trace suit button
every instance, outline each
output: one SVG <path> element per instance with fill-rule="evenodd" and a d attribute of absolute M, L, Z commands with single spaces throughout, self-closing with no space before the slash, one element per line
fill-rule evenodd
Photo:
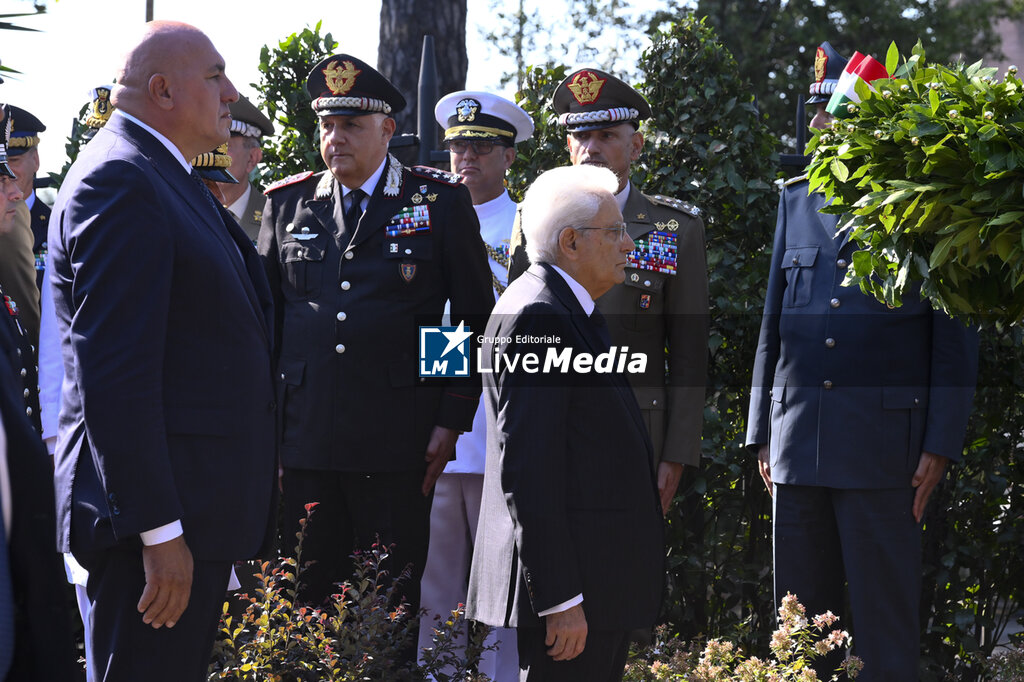
<path fill-rule="evenodd" d="M 827 338 L 825 341 L 825 346 L 830 349 L 835 347 L 836 343 L 835 339 L 831 338 Z"/>
<path fill-rule="evenodd" d="M 341 354 L 345 352 L 345 346 L 342 344 L 338 344 L 335 348 L 336 353 Z"/>
<path fill-rule="evenodd" d="M 347 291 L 351 288 L 351 285 L 349 281 L 342 281 L 340 285 L 340 289 Z"/>
<path fill-rule="evenodd" d="M 829 380 L 825 380 L 823 383 L 823 388 L 827 390 L 830 390 L 833 386 L 833 382 Z"/>
<path fill-rule="evenodd" d="M 350 260 L 354 258 L 354 253 L 351 251 L 346 251 L 344 255 L 345 260 Z"/>
<path fill-rule="evenodd" d="M 841 301 L 837 298 L 832 298 L 830 301 L 830 305 L 833 309 L 838 308 L 840 307 L 841 303 Z"/>
<path fill-rule="evenodd" d="M 346 313 L 342 311 L 339 311 L 336 316 L 337 320 L 340 321 L 345 321 L 347 317 Z"/>
<path fill-rule="evenodd" d="M 844 259 L 839 259 L 837 262 L 837 267 L 841 269 L 846 269 L 848 266 L 848 262 Z"/>

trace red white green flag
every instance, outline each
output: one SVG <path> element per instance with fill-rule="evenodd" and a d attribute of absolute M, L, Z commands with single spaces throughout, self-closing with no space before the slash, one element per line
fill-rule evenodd
<path fill-rule="evenodd" d="M 888 72 L 882 64 L 870 56 L 855 52 L 844 69 L 837 83 L 835 90 L 826 106 L 826 111 L 838 118 L 843 118 L 851 116 L 846 107 L 850 103 L 860 103 L 860 98 L 855 89 L 855 84 L 859 81 L 865 81 L 869 86 L 873 81 L 889 77 Z"/>

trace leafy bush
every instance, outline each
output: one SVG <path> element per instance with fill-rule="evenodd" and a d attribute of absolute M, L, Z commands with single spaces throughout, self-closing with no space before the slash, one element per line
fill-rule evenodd
<path fill-rule="evenodd" d="M 771 636 L 771 659 L 762 660 L 756 656 L 748 656 L 731 642 L 720 639 L 711 640 L 700 653 L 696 647 L 684 647 L 677 638 L 667 637 L 664 628 L 658 630 L 658 643 L 644 655 L 634 655 L 628 665 L 624 682 L 653 682 L 665 680 L 685 680 L 689 682 L 787 682 L 811 682 L 820 679 L 810 665 L 830 654 L 849 647 L 851 640 L 848 632 L 831 627 L 840 619 L 830 612 L 818 615 L 808 622 L 803 607 L 794 595 L 788 594 L 783 599 L 778 612 L 778 626 Z M 848 656 L 829 679 L 836 680 L 841 672 L 849 679 L 855 679 L 864 665 L 855 656 Z"/>
<path fill-rule="evenodd" d="M 260 83 L 252 84 L 259 94 L 258 107 L 266 112 L 276 124 L 277 134 L 272 141 L 265 141 L 263 162 L 259 166 L 260 182 L 266 184 L 296 173 L 323 170 L 324 166 L 319 150 L 317 117 L 311 108 L 311 99 L 305 88 L 306 77 L 314 65 L 333 53 L 338 44 L 329 32 L 321 37 L 322 22 L 318 22 L 313 29 L 306 28 L 285 38 L 274 48 L 265 45 L 261 50 L 259 70 L 261 74 Z"/>
<path fill-rule="evenodd" d="M 845 215 L 841 226 L 851 230 L 851 238 L 866 247 L 854 256 L 851 281 L 892 306 L 920 280 L 922 292 L 949 313 L 991 317 L 1013 323 L 1024 315 L 1024 151 L 1024 87 L 1012 68 L 1001 82 L 993 78 L 996 70 L 978 64 L 947 66 L 927 63 L 920 42 L 902 65 L 895 44 L 890 47 L 885 66 L 893 78 L 874 81 L 874 92 L 860 82 L 861 104 L 849 104 L 853 116 L 835 122 L 832 129 L 816 135 L 811 146 L 816 154 L 810 168 L 810 183 L 833 201 L 826 211 Z"/>

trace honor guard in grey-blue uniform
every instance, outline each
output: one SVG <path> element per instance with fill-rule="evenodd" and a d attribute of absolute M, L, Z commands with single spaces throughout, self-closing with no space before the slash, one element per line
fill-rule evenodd
<path fill-rule="evenodd" d="M 272 122 L 244 96 L 240 95 L 238 101 L 229 104 L 232 116 L 230 139 L 227 144 L 227 153 L 232 161 L 227 170 L 233 179 L 225 181 L 220 187 L 226 207 L 249 237 L 256 243 L 261 224 L 265 200 L 260 189 L 254 185 L 250 178 L 255 168 L 262 160 L 261 138 L 275 134 Z"/>
<path fill-rule="evenodd" d="M 651 108 L 642 95 L 620 79 L 598 69 L 586 68 L 569 74 L 556 89 L 551 104 L 567 134 L 566 138 L 571 163 L 609 167 L 621 181 L 615 198 L 636 248 L 630 253 L 625 281 L 612 288 L 596 302 L 607 320 L 613 344 L 645 353 L 649 360 L 646 374 L 629 378 L 650 433 L 657 466 L 659 491 L 663 508 L 667 512 L 676 491 L 684 465 L 699 465 L 708 352 L 708 289 L 703 222 L 698 208 L 670 197 L 646 195 L 630 182 L 630 169 L 641 153 L 645 137 L 638 129 L 640 122 L 651 116 Z M 518 221 L 511 238 L 512 256 L 509 272 L 511 282 L 530 266 Z"/>
<path fill-rule="evenodd" d="M 401 591 L 415 614 L 419 605 L 419 584 L 426 558 L 432 485 L 452 454 L 459 433 L 471 429 L 480 393 L 479 377 L 453 380 L 419 377 L 418 327 L 439 324 L 448 300 L 454 326 L 463 321 L 476 333 L 473 321 L 485 319 L 494 303 L 490 271 L 470 195 L 454 175 L 428 168 L 406 168 L 387 151 L 396 126 L 391 114 L 405 107 L 404 97 L 373 67 L 348 54 L 330 55 L 311 70 L 306 85 L 319 118 L 320 147 L 328 172 L 298 174 L 269 187 L 258 244 L 274 294 L 279 334 L 277 353 L 285 514 L 284 551 L 292 550 L 306 504 L 317 502 L 303 547 L 303 560 L 316 560 L 302 579 L 301 599 L 317 603 L 335 591 L 333 584 L 351 577 L 351 551 L 369 548 L 377 536 L 395 547 L 389 565 L 393 576 L 409 563 L 412 570 Z"/>
<path fill-rule="evenodd" d="M 914 295 L 905 296 L 903 306 L 892 309 L 843 282 L 858 246 L 837 229 L 839 216 L 819 212 L 826 202 L 822 194 L 809 194 L 805 177 L 786 182 L 780 201 L 763 319 L 754 366 L 746 443 L 758 455 L 761 474 L 773 497 L 774 572 L 776 601 L 792 591 L 812 614 L 844 611 L 843 587 L 847 585 L 855 653 L 866 663 L 858 680 L 904 682 L 918 679 L 921 575 L 921 522 L 927 501 L 949 461 L 959 461 L 976 378 L 977 340 L 975 332 Z M 810 103 L 818 108 L 811 127 L 827 128 L 831 118 L 824 109 L 846 61 L 826 42 L 817 51 Z M 830 674 L 836 663 L 828 659 L 818 672 Z"/>

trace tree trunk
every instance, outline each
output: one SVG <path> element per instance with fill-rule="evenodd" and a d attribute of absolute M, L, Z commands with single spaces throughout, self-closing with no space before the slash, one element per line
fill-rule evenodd
<path fill-rule="evenodd" d="M 438 76 L 438 97 L 464 88 L 468 66 L 466 43 L 466 26 L 467 0 L 382 0 L 378 55 L 378 70 L 394 84 L 407 100 L 407 107 L 394 117 L 397 123 L 396 134 L 417 132 L 417 92 L 423 40 L 424 35 L 433 35 Z M 423 102 L 431 113 L 436 102 Z"/>

